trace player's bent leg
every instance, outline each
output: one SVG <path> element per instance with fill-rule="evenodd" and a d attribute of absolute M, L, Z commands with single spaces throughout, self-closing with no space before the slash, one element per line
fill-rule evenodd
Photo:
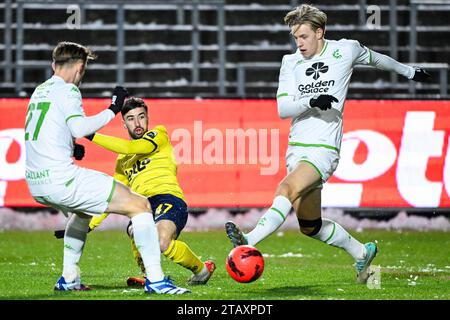
<path fill-rule="evenodd" d="M 355 266 L 357 270 L 357 274 L 358 282 L 362 282 L 367 281 L 367 269 L 376 254 L 376 246 L 371 245 L 365 246 L 354 238 L 341 226 L 336 222 L 325 218 L 321 218 L 321 189 L 315 189 L 304 196 L 301 200 L 294 203 L 300 227 L 301 232 L 306 235 L 336 247 L 342 248 L 354 258 L 356 262 Z M 369 248 L 370 252 L 366 249 Z"/>
<path fill-rule="evenodd" d="M 160 262 L 160 248 L 158 238 L 156 234 L 156 247 L 153 239 L 152 243 L 152 247 L 153 261 L 149 261 L 154 264 L 157 259 L 158 265 L 153 265 L 149 264 L 148 252 L 143 251 L 141 247 L 139 251 L 145 266 L 146 274 L 144 288 L 145 293 L 169 294 L 180 294 L 189 293 L 191 292 L 187 289 L 175 286 L 171 279 L 168 277 L 164 277 L 160 280 L 154 280 L 159 277 L 158 272 L 159 270 L 162 273 Z M 132 218 L 133 230 L 133 235 L 136 246 L 139 246 L 139 243 L 143 244 L 142 237 L 148 237 L 148 234 L 138 233 L 139 229 L 139 225 L 136 224 L 136 217 L 140 218 L 143 215 L 139 215 Z M 153 220 L 153 216 L 149 217 L 146 217 L 146 219 L 151 221 L 156 230 L 156 227 Z M 154 253 L 156 248 L 157 250 L 157 258 Z M 141 237 L 140 243 L 138 241 L 138 237 Z M 147 256 L 143 255 L 147 253 Z"/>
<path fill-rule="evenodd" d="M 78 214 L 73 214 L 70 218 L 67 224 L 64 239 L 63 262 L 63 270 L 62 275 L 53 288 L 58 291 L 83 290 L 89 290 L 89 288 L 81 283 L 80 272 L 78 264 L 81 257 L 86 240 L 89 224 L 91 217 L 86 215 Z"/>
<path fill-rule="evenodd" d="M 145 278 L 145 268 L 144 263 L 140 254 L 136 246 L 134 239 L 131 239 L 131 244 L 132 252 L 136 262 L 142 273 Z"/>
<path fill-rule="evenodd" d="M 280 183 L 278 186 L 275 194 L 280 195 L 285 197 L 292 203 L 303 196 L 308 193 L 322 184 L 322 179 L 316 168 L 311 165 L 310 163 L 301 161 L 296 166 Z"/>
<path fill-rule="evenodd" d="M 161 267 L 158 233 L 151 212 L 150 205 L 145 197 L 139 195 L 133 192 L 127 187 L 121 183 L 117 182 L 115 190 L 113 191 L 112 198 L 108 206 L 107 211 L 111 213 L 121 214 L 130 217 L 133 225 L 133 235 L 136 246 L 143 260 L 146 272 L 146 277 L 152 282 L 162 281 L 165 277 Z"/>
<path fill-rule="evenodd" d="M 168 249 L 171 244 L 172 240 L 176 239 L 176 226 L 174 222 L 170 220 L 166 220 L 164 219 L 156 222 L 156 226 L 158 231 L 160 247 L 160 251 L 163 253 L 164 252 Z"/>
<path fill-rule="evenodd" d="M 171 220 L 159 220 L 157 224 L 158 233 L 160 237 L 160 248 L 166 257 L 179 265 L 193 272 L 194 274 L 190 279 L 189 284 L 204 284 L 208 281 L 215 269 L 215 264 L 211 261 L 202 262 L 194 252 L 184 242 L 172 239 L 176 236 L 176 226 Z M 135 245 L 133 238 L 132 224 L 130 223 L 127 228 L 127 233 L 131 239 L 133 254 L 139 266 L 145 276 L 145 269 L 143 266 L 142 259 Z M 127 280 L 127 286 L 144 286 L 146 280 L 138 277 L 129 277 Z"/>
<path fill-rule="evenodd" d="M 126 231 L 130 239 L 133 256 L 136 262 L 142 273 L 142 277 L 128 277 L 126 282 L 128 286 L 133 287 L 137 286 L 140 287 L 144 287 L 145 283 L 145 267 L 141 256 L 137 248 L 133 238 L 133 230 L 131 220 L 130 220 L 127 226 Z"/>
<path fill-rule="evenodd" d="M 274 199 L 272 204 L 270 207 L 259 220 L 256 226 L 252 231 L 245 235 L 249 245 L 255 246 L 258 243 L 266 238 L 274 232 L 283 224 L 292 208 L 292 204 L 290 200 L 286 197 L 282 195 L 277 195 Z"/>
<path fill-rule="evenodd" d="M 298 199 L 309 190 L 321 184 L 321 177 L 315 168 L 308 163 L 304 162 L 299 162 L 296 166 L 280 183 L 276 191 L 274 200 L 271 206 L 260 219 L 254 229 L 245 235 L 233 222 L 227 222 L 225 226 L 227 236 L 235 247 L 240 245 L 247 244 L 254 246 L 274 232 L 283 224 L 292 208 L 292 203 Z"/>
<path fill-rule="evenodd" d="M 106 212 L 118 214 L 125 215 L 131 218 L 134 216 L 143 212 L 151 212 L 151 207 L 146 198 L 130 190 L 128 187 L 117 181 L 114 188 L 111 199 L 106 210 Z"/>
<path fill-rule="evenodd" d="M 213 274 L 215 270 L 215 264 L 213 261 L 209 260 L 203 263 L 197 255 L 193 251 L 188 244 L 183 241 L 177 240 L 172 240 L 169 247 L 163 253 L 166 257 L 175 263 L 189 270 L 193 273 L 186 282 L 190 285 L 203 285 L 207 283 Z"/>
<path fill-rule="evenodd" d="M 143 261 L 141 256 L 136 246 L 135 242 L 133 238 L 133 226 L 130 220 L 127 229 L 127 233 L 131 241 L 131 245 L 133 256 L 137 264 L 141 270 L 144 278 L 134 277 L 129 277 L 127 280 L 127 286 L 145 286 L 145 269 Z M 169 230 L 172 228 L 160 228 L 160 225 L 157 224 L 158 235 L 159 237 L 160 251 L 166 250 L 169 245 L 171 240 L 172 240 L 172 236 L 174 231 Z"/>
<path fill-rule="evenodd" d="M 208 281 L 215 269 L 215 264 L 210 261 L 207 264 L 202 262 L 199 258 L 185 242 L 179 240 L 175 240 L 176 236 L 176 225 L 172 220 L 162 219 L 156 223 L 160 239 L 160 245 L 161 251 L 168 259 L 181 266 L 189 270 L 193 273 L 192 277 L 188 280 L 188 284 L 193 285 L 200 284 L 204 284 Z"/>
<path fill-rule="evenodd" d="M 114 182 L 113 178 L 97 171 L 83 168 L 79 168 L 73 178 L 62 188 L 39 198 L 42 202 L 66 213 L 73 212 L 72 216 L 68 220 L 67 226 L 64 232 L 64 245 L 63 270 L 62 275 L 55 285 L 54 289 L 59 291 L 78 290 L 85 290 L 88 288 L 81 283 L 80 274 L 78 263 L 81 257 L 85 244 L 89 226 L 92 215 L 98 214 L 102 213 L 106 209 Z"/>

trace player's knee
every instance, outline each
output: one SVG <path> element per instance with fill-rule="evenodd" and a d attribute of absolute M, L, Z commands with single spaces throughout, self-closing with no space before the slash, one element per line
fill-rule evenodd
<path fill-rule="evenodd" d="M 166 251 L 169 247 L 171 243 L 172 239 L 172 238 L 164 234 L 160 234 L 159 236 L 160 250 L 162 253 Z"/>
<path fill-rule="evenodd" d="M 323 219 L 319 218 L 314 220 L 310 220 L 298 219 L 299 225 L 300 227 L 300 231 L 304 234 L 311 237 L 315 235 L 320 231 L 322 224 L 322 220 Z"/>
<path fill-rule="evenodd" d="M 149 203 L 147 199 L 144 197 L 136 195 L 131 193 L 130 196 L 128 209 L 129 207 L 130 212 L 136 214 L 144 212 L 151 212 L 151 208 Z"/>
<path fill-rule="evenodd" d="M 296 195 L 296 191 L 294 187 L 289 183 L 285 181 L 282 181 L 278 186 L 276 192 L 277 195 L 281 195 L 287 198 L 292 201 L 293 201 L 298 197 L 294 196 Z"/>
<path fill-rule="evenodd" d="M 139 201 L 138 205 L 139 209 L 137 209 L 141 212 L 151 212 L 151 207 L 149 202 L 146 198 L 142 197 L 139 197 L 140 200 Z"/>

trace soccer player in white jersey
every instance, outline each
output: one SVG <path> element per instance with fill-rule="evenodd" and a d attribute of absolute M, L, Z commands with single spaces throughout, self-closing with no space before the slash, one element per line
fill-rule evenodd
<path fill-rule="evenodd" d="M 75 139 L 91 135 L 111 121 L 121 109 L 128 92 L 122 87 L 116 87 L 113 92 L 111 105 L 105 110 L 95 115 L 87 117 L 84 113 L 81 94 L 78 88 L 85 72 L 88 61 L 96 58 L 91 50 L 77 43 L 61 42 L 54 48 L 52 66 L 54 75 L 35 89 L 29 102 L 25 127 L 26 165 L 26 179 L 30 192 L 37 202 L 60 210 L 64 213 L 73 212 L 67 224 L 64 239 L 63 272 L 53 289 L 62 291 L 91 289 L 81 283 L 80 270 L 78 264 L 82 254 L 91 217 L 106 212 L 128 216 L 132 221 L 134 228 L 134 238 L 145 265 L 147 280 L 144 292 L 151 293 L 178 294 L 190 292 L 189 290 L 176 287 L 169 278 L 165 276 L 161 268 L 158 235 L 147 199 L 133 192 L 126 186 L 103 173 L 83 168 L 75 164 L 72 158 Z"/>
<path fill-rule="evenodd" d="M 225 226 L 227 235 L 234 246 L 246 244 L 255 245 L 267 237 L 282 225 L 292 207 L 296 213 L 302 233 L 315 239 L 343 249 L 354 258 L 358 282 L 366 284 L 368 276 L 367 270 L 377 251 L 377 245 L 373 242 L 363 244 L 354 238 L 337 223 L 329 219 L 321 218 L 321 192 L 322 186 L 334 172 L 338 164 L 342 135 L 344 105 L 351 76 L 355 65 L 369 65 L 382 70 L 393 71 L 409 79 L 416 81 L 428 81 L 430 75 L 423 69 L 402 64 L 387 56 L 373 51 L 354 40 L 342 39 L 338 41 L 324 39 L 327 17 L 325 13 L 310 5 L 301 5 L 287 14 L 284 19 L 289 28 L 298 48 L 296 52 L 283 57 L 277 94 L 277 101 L 279 117 L 292 119 L 286 158 L 288 173 L 278 186 L 272 205 L 265 213 L 251 232 L 245 234 L 230 220 Z"/>

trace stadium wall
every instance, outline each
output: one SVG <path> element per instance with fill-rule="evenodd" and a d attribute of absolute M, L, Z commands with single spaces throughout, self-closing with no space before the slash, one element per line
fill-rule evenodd
<path fill-rule="evenodd" d="M 344 134 L 340 155 L 340 164 L 334 175 L 323 188 L 323 206 L 330 208 L 434 208 L 448 209 L 450 205 L 450 151 L 448 142 L 450 133 L 450 101 L 386 100 L 348 100 L 345 107 Z M 147 99 L 150 115 L 150 125 L 164 124 L 168 130 L 179 166 L 178 171 L 180 183 L 191 208 L 261 208 L 269 206 L 276 186 L 286 173 L 284 154 L 286 150 L 290 124 L 288 120 L 279 120 L 275 100 Z M 0 207 L 39 207 L 30 195 L 24 179 L 25 171 L 24 125 L 28 99 L 0 99 Z M 86 140 L 79 140 L 86 148 L 86 156 L 78 165 L 113 174 L 115 155 Z M 127 138 L 127 133 L 119 116 L 99 132 Z M 86 114 L 92 115 L 105 108 L 110 102 L 106 99 L 85 99 L 84 103 Z"/>

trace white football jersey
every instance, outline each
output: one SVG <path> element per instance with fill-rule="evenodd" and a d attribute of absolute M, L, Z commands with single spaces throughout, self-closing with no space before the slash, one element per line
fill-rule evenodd
<path fill-rule="evenodd" d="M 310 146 L 321 146 L 339 151 L 343 132 L 343 120 L 344 104 L 354 66 L 359 64 L 366 65 L 372 64 L 373 52 L 355 40 L 342 39 L 338 41 L 326 40 L 322 52 L 308 59 L 304 58 L 298 49 L 294 54 L 284 55 L 280 72 L 277 98 L 285 96 L 293 96 L 297 100 L 306 100 L 322 94 L 332 95 L 340 101 L 332 104 L 332 108 L 324 111 L 317 108 L 309 108 L 304 112 L 292 119 L 289 141 L 289 145 Z M 393 63 L 397 68 L 400 63 L 382 58 L 389 67 Z M 404 74 L 410 69 L 401 69 Z M 410 68 L 403 65 L 401 67 Z"/>
<path fill-rule="evenodd" d="M 32 195 L 37 196 L 50 194 L 59 190 L 74 176 L 78 167 L 74 163 L 72 156 L 74 141 L 70 130 L 66 122 L 73 117 L 84 117 L 81 93 L 75 84 L 66 83 L 61 77 L 53 76 L 35 89 L 30 99 L 27 112 L 25 128 L 26 168 L 25 177 Z"/>

